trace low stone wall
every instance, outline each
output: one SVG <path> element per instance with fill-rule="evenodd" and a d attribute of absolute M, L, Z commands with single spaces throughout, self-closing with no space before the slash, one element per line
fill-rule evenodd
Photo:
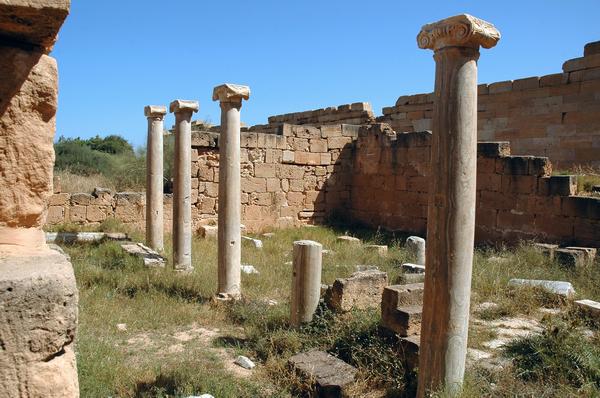
<path fill-rule="evenodd" d="M 600 119 L 597 114 L 600 109 L 600 46 L 597 42 L 586 45 L 583 57 L 566 61 L 563 65 L 563 72 L 539 77 L 535 76 L 521 79 L 479 85 L 478 108 L 478 140 L 496 140 L 509 141 L 514 153 L 549 157 L 561 168 L 579 164 L 588 164 L 600 166 Z M 383 116 L 378 118 L 379 122 L 389 123 L 395 131 L 422 131 L 431 129 L 431 118 L 433 114 L 433 94 L 418 94 L 399 97 L 395 106 L 383 108 Z"/>
<path fill-rule="evenodd" d="M 509 142 L 491 142 L 478 144 L 476 241 L 515 241 L 520 239 L 539 238 L 544 240 L 596 246 L 600 244 L 600 198 L 582 197 L 576 196 L 576 178 L 571 176 L 550 176 L 553 167 L 547 157 L 511 156 Z M 361 128 L 354 153 L 352 187 L 351 214 L 355 220 L 370 226 L 416 233 L 424 236 L 426 232 L 428 196 L 430 169 L 430 132 L 396 133 L 384 123 Z"/>

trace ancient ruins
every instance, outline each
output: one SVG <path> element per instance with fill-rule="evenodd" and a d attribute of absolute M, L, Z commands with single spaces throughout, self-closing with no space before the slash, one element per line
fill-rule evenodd
<path fill-rule="evenodd" d="M 318 242 L 303 237 L 290 244 L 291 279 L 285 324 L 296 333 L 311 323 L 326 307 L 336 316 L 358 310 L 376 309 L 379 333 L 395 343 L 408 370 L 418 369 L 417 397 L 444 389 L 452 396 L 460 394 L 466 369 L 475 244 L 484 243 L 514 243 L 528 239 L 548 242 L 534 246 L 541 253 L 573 269 L 584 269 L 595 262 L 600 241 L 600 197 L 578 195 L 576 175 L 552 175 L 553 161 L 565 167 L 583 161 L 600 166 L 597 108 L 600 100 L 600 44 L 589 43 L 582 57 L 564 63 L 562 73 L 489 84 L 476 83 L 480 48 L 491 49 L 500 41 L 500 32 L 490 23 L 464 13 L 424 26 L 417 37 L 418 48 L 432 50 L 436 69 L 434 93 L 403 96 L 377 116 L 366 102 L 269 117 L 268 124 L 242 128 L 241 103 L 250 99 L 250 87 L 231 83 L 214 86 L 212 99 L 221 106 L 221 124 L 210 128 L 191 120 L 200 107 L 197 101 L 176 99 L 168 105 L 175 118 L 175 136 L 173 194 L 164 193 L 163 123 L 168 107 L 153 104 L 143 108 L 147 123 L 146 192 L 114 192 L 100 188 L 90 193 L 68 193 L 53 185 L 55 117 L 58 93 L 56 61 L 48 55 L 70 7 L 69 0 L 43 1 L 8 0 L 0 3 L 0 140 L 0 352 L 0 395 L 11 397 L 79 397 L 75 349 L 78 315 L 78 292 L 72 265 L 62 250 L 45 242 L 123 240 L 128 235 L 100 232 L 44 234 L 43 227 L 71 223 L 89 227 L 113 218 L 145 232 L 145 243 L 125 242 L 120 247 L 144 260 L 144 267 L 164 268 L 169 246 L 164 234 L 172 234 L 172 269 L 174 279 L 207 272 L 191 254 L 194 236 L 217 238 L 217 285 L 211 298 L 191 296 L 190 301 L 209 301 L 218 308 L 243 302 L 242 273 L 261 275 L 253 265 L 241 264 L 244 238 L 257 249 L 263 248 L 260 239 L 242 236 L 242 230 L 255 233 L 340 220 L 369 228 L 415 234 L 402 242 L 412 260 L 398 265 L 402 282 L 391 281 L 387 273 L 369 265 L 359 266 L 349 275 L 322 286 L 324 255 L 332 253 Z M 359 370 L 339 358 L 315 349 L 290 356 L 288 367 L 314 385 L 318 396 L 344 396 Z M 569 282 L 513 278 L 508 286 L 535 286 L 562 300 L 572 300 L 575 293 Z M 368 252 L 379 258 L 387 258 L 388 245 L 366 244 L 349 234 L 336 238 L 341 247 Z M 585 299 L 573 304 L 597 315 L 599 303 Z M 235 363 L 248 370 L 256 366 L 248 357 L 239 356 Z M 228 336 L 223 341 L 245 342 L 243 338 Z M 125 323 L 116 326 L 125 333 Z"/>

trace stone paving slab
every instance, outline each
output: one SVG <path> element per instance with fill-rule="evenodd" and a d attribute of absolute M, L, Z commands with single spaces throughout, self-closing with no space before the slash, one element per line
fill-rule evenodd
<path fill-rule="evenodd" d="M 314 350 L 292 356 L 289 360 L 289 365 L 297 371 L 301 376 L 315 381 L 315 386 L 317 391 L 318 397 L 342 397 L 344 389 L 353 383 L 357 372 L 356 368 L 337 358 L 323 351 Z"/>

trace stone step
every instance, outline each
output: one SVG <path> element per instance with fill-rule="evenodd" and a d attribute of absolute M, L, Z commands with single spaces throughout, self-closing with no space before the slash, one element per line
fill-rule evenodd
<path fill-rule="evenodd" d="M 419 363 L 420 343 L 421 337 L 419 333 L 414 335 L 400 338 L 399 343 L 400 348 L 405 359 L 406 367 L 409 370 L 411 370 L 418 367 Z"/>
<path fill-rule="evenodd" d="M 325 301 L 330 309 L 340 312 L 349 311 L 353 309 L 358 309 L 377 308 L 380 304 L 382 293 L 388 282 L 387 273 L 375 269 L 360 271 L 355 272 L 348 278 L 337 278 L 325 294 Z"/>
<path fill-rule="evenodd" d="M 592 265 L 595 259 L 596 253 L 596 248 L 574 247 L 567 247 L 565 248 L 556 249 L 554 253 L 555 259 L 562 265 L 569 268 L 583 268 Z"/>
<path fill-rule="evenodd" d="M 314 350 L 294 355 L 289 359 L 289 363 L 299 376 L 306 379 L 312 383 L 309 396 L 326 397 L 342 397 L 346 395 L 347 388 L 354 382 L 357 371 L 356 368 L 337 358 L 323 351 Z"/>
<path fill-rule="evenodd" d="M 382 315 L 381 326 L 403 337 L 414 335 L 420 332 L 424 283 L 416 283 L 414 284 L 387 286 L 384 290 L 381 306 L 382 310 Z"/>

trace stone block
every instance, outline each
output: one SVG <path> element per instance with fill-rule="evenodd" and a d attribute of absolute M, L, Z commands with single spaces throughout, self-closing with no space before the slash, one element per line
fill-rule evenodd
<path fill-rule="evenodd" d="M 571 283 L 570 282 L 562 281 L 536 280 L 522 279 L 511 279 L 508 284 L 515 287 L 520 286 L 525 286 L 538 287 L 556 295 L 570 299 L 574 297 L 575 291 Z"/>
<path fill-rule="evenodd" d="M 488 85 L 489 94 L 496 94 L 506 92 L 508 92 L 512 90 L 512 81 L 503 81 L 494 83 Z"/>
<path fill-rule="evenodd" d="M 311 390 L 308 396 L 334 398 L 347 396 L 346 392 L 348 388 L 354 381 L 357 373 L 357 369 L 341 360 L 325 352 L 316 350 L 294 355 L 289 360 L 289 365 L 303 378 L 308 379 L 311 383 Z"/>
<path fill-rule="evenodd" d="M 215 225 L 200 225 L 197 230 L 200 237 L 204 238 L 205 239 L 215 239 L 216 241 L 218 234 L 218 227 Z"/>
<path fill-rule="evenodd" d="M 477 148 L 478 156 L 485 157 L 492 157 L 490 158 L 510 156 L 510 142 L 506 141 L 499 141 L 497 142 L 477 142 Z"/>
<path fill-rule="evenodd" d="M 545 256 L 552 260 L 553 260 L 555 256 L 555 252 L 558 248 L 558 245 L 554 244 L 537 243 L 533 243 L 533 247 L 540 252 Z"/>
<path fill-rule="evenodd" d="M 403 337 L 399 339 L 399 345 L 402 352 L 404 356 L 404 359 L 407 369 L 412 370 L 418 368 L 419 364 L 420 342 L 420 334 L 416 334 L 408 337 Z"/>
<path fill-rule="evenodd" d="M 420 265 L 425 265 L 426 259 L 426 240 L 417 236 L 411 236 L 407 238 L 405 246 L 408 251 L 415 260 L 416 263 Z"/>
<path fill-rule="evenodd" d="M 402 263 L 401 268 L 404 273 L 419 274 L 424 274 L 425 272 L 425 266 L 423 265 L 408 263 Z"/>
<path fill-rule="evenodd" d="M 63 223 L 65 222 L 65 208 L 62 206 L 49 206 L 48 208 L 46 220 L 47 224 L 51 224 L 49 225 Z"/>
<path fill-rule="evenodd" d="M 539 88 L 539 82 L 540 78 L 538 77 L 528 77 L 530 78 L 526 78 L 518 79 L 513 81 L 513 90 L 517 91 L 518 90 L 524 90 L 535 89 Z"/>
<path fill-rule="evenodd" d="M 422 315 L 422 305 L 410 305 L 406 306 L 400 306 L 390 312 L 386 313 L 385 319 L 382 312 L 382 326 L 402 337 L 405 337 L 420 334 Z"/>
<path fill-rule="evenodd" d="M 6 256 L 0 257 L 0 309 L 2 322 L 0 322 L 0 338 L 2 349 L 0 357 L 0 388 L 4 397 L 28 397 L 73 398 L 79 396 L 76 363 L 74 346 L 77 328 L 78 306 L 78 294 L 72 267 L 64 255 L 46 248 L 41 254 Z"/>
<path fill-rule="evenodd" d="M 361 240 L 360 239 L 355 237 L 349 236 L 343 235 L 345 236 L 338 236 L 336 240 L 337 242 L 342 243 L 346 243 L 355 245 L 359 245 L 361 244 Z"/>
<path fill-rule="evenodd" d="M 579 311 L 587 316 L 597 323 L 600 323 L 600 303 L 592 300 L 586 299 L 578 300 L 574 302 Z"/>
<path fill-rule="evenodd" d="M 54 194 L 49 198 L 48 205 L 51 206 L 61 206 L 65 205 L 69 202 L 71 195 L 72 194 L 66 193 L 57 193 L 59 194 Z"/>
<path fill-rule="evenodd" d="M 366 251 L 371 252 L 377 253 L 379 256 L 383 257 L 387 256 L 388 252 L 388 246 L 386 245 L 365 245 L 364 248 Z"/>
<path fill-rule="evenodd" d="M 597 54 L 600 54 L 600 41 L 594 41 L 596 42 L 591 42 L 586 44 L 584 47 L 584 57 L 586 57 Z"/>
<path fill-rule="evenodd" d="M 546 178 L 542 178 L 540 181 L 540 193 L 546 193 L 549 195 L 553 195 L 568 196 L 575 195 L 577 191 L 577 180 L 576 176 L 567 175 L 563 176 L 553 176 Z"/>
<path fill-rule="evenodd" d="M 592 265 L 595 259 L 596 253 L 596 248 L 571 247 L 565 247 L 567 248 L 555 249 L 555 257 L 558 262 L 562 265 L 568 268 L 584 268 Z"/>
<path fill-rule="evenodd" d="M 129 254 L 135 256 L 143 260 L 143 265 L 149 268 L 164 268 L 166 263 L 166 259 L 159 255 L 157 252 L 141 243 L 125 243 L 121 245 L 122 249 Z"/>
<path fill-rule="evenodd" d="M 353 309 L 359 309 L 376 308 L 380 306 L 381 297 L 383 290 L 388 283 L 387 277 L 387 273 L 377 270 L 367 270 L 353 273 L 349 278 L 342 278 L 336 279 L 331 288 L 327 293 L 325 297 L 325 301 L 329 307 L 336 311 L 342 312 L 349 311 Z"/>

